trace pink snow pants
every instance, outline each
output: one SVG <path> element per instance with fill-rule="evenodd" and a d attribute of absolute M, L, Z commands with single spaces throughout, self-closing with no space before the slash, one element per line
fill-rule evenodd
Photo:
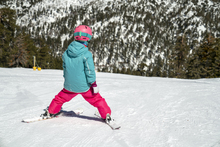
<path fill-rule="evenodd" d="M 97 108 L 102 118 L 105 119 L 107 113 L 111 114 L 111 110 L 109 106 L 107 104 L 104 98 L 103 99 L 99 93 L 95 94 L 93 94 L 91 88 L 86 92 L 80 93 L 76 93 L 69 91 L 64 88 L 55 96 L 55 97 L 52 101 L 48 109 L 49 113 L 54 114 L 58 113 L 61 109 L 62 105 L 66 102 L 70 101 L 73 98 L 79 94 L 81 94 L 84 99 L 92 105 Z"/>

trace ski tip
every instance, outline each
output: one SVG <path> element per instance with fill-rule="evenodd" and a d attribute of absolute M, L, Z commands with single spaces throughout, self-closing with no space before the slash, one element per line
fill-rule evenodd
<path fill-rule="evenodd" d="M 120 125 L 119 127 L 112 129 L 114 130 L 118 130 L 122 127 Z"/>

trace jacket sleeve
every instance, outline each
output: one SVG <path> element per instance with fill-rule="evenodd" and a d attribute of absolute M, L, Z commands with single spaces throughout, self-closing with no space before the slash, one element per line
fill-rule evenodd
<path fill-rule="evenodd" d="M 87 80 L 88 83 L 91 84 L 95 82 L 96 80 L 96 76 L 94 64 L 92 54 L 91 52 L 87 52 L 85 55 L 83 60 L 84 64 L 84 68 Z"/>
<path fill-rule="evenodd" d="M 63 77 L 65 77 L 65 73 L 66 67 L 64 57 L 64 53 L 62 57 L 63 65 Z"/>

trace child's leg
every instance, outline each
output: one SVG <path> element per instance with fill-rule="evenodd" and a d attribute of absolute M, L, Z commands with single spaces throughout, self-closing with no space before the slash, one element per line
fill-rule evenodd
<path fill-rule="evenodd" d="M 66 102 L 70 101 L 71 99 L 77 95 L 77 93 L 74 93 L 69 91 L 65 89 L 64 89 L 60 91 L 55 97 L 52 101 L 48 109 L 49 113 L 54 114 L 58 113 L 61 109 L 62 105 Z"/>
<path fill-rule="evenodd" d="M 107 113 L 111 114 L 111 110 L 109 106 L 107 104 L 104 98 L 103 99 L 99 93 L 94 95 L 93 96 L 92 91 L 90 88 L 90 90 L 84 93 L 81 93 L 85 100 L 98 109 L 99 112 L 102 118 L 105 119 L 107 114 Z"/>

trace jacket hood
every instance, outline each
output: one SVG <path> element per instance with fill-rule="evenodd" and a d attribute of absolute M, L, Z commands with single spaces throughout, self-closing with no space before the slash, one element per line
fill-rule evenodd
<path fill-rule="evenodd" d="M 67 54 L 71 57 L 76 57 L 81 56 L 84 52 L 88 51 L 88 48 L 84 46 L 84 45 L 79 42 L 75 41 L 74 41 L 68 46 L 67 50 Z"/>

